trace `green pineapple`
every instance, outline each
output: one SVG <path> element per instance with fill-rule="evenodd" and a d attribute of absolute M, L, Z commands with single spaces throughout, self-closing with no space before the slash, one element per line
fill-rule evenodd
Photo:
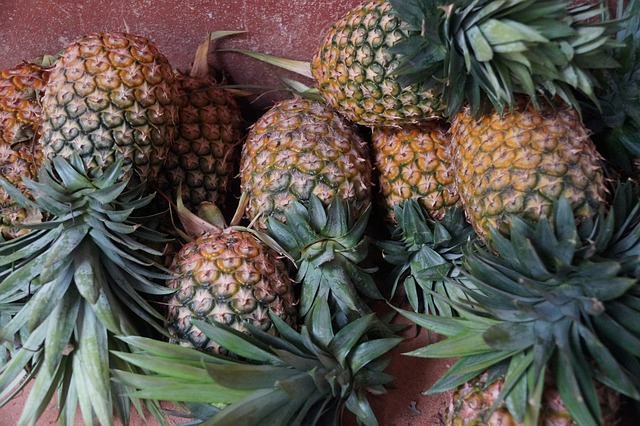
<path fill-rule="evenodd" d="M 124 160 L 122 169 L 123 179 L 135 178 L 137 182 L 154 182 L 160 172 L 175 134 L 178 117 L 177 88 L 172 68 L 167 59 L 149 39 L 128 33 L 96 33 L 81 38 L 65 48 L 50 71 L 49 78 L 42 100 L 41 142 L 45 157 L 80 155 L 90 175 L 96 178 L 107 167 L 119 158 Z"/>
<path fill-rule="evenodd" d="M 0 338 L 10 338 L 18 333 L 28 333 L 28 338 L 0 372 L 1 404 L 6 404 L 18 389 L 33 381 L 18 425 L 35 424 L 57 391 L 60 404 L 60 424 L 75 424 L 76 410 L 80 407 L 84 423 L 111 425 L 116 417 L 127 424 L 132 405 L 142 413 L 140 402 L 127 396 L 129 390 L 111 381 L 110 368 L 139 371 L 110 355 L 110 350 L 129 351 L 128 346 L 114 336 L 163 333 L 162 316 L 147 300 L 173 292 L 157 282 L 169 279 L 170 274 L 153 260 L 162 254 L 150 247 L 163 243 L 165 237 L 141 225 L 150 218 L 135 217 L 154 197 L 143 195 L 159 173 L 173 135 L 177 114 L 175 81 L 169 62 L 148 39 L 124 33 L 100 33 L 84 37 L 66 47 L 51 69 L 42 100 L 41 137 L 45 162 L 36 182 L 24 180 L 33 202 L 4 179 L 0 180 L 5 191 L 23 207 L 41 211 L 49 220 L 29 226 L 31 231 L 16 239 L 0 244 L 0 305 L 25 301 L 18 313 L 0 329 Z M 158 405 L 147 406 L 155 418 L 162 419 Z"/>
<path fill-rule="evenodd" d="M 331 106 L 354 122 L 372 127 L 395 126 L 424 121 L 435 116 L 451 117 L 468 103 L 474 116 L 491 108 L 501 113 L 514 103 L 514 93 L 523 93 L 533 98 L 540 91 L 552 96 L 559 96 L 569 104 L 578 105 L 573 92 L 577 90 L 592 98 L 595 81 L 590 69 L 616 66 L 605 48 L 616 44 L 610 35 L 617 30 L 611 21 L 591 22 L 607 12 L 605 7 L 587 4 L 574 6 L 552 0 L 469 1 L 395 0 L 372 0 L 358 6 L 344 16 L 327 32 L 312 61 L 312 72 L 320 92 Z"/>
<path fill-rule="evenodd" d="M 339 19 L 326 34 L 314 55 L 311 64 L 311 72 L 316 82 L 316 86 L 329 105 L 337 110 L 348 119 L 359 124 L 374 127 L 395 126 L 425 121 L 430 118 L 442 116 L 445 107 L 434 90 L 427 88 L 423 89 L 415 85 L 403 86 L 394 72 L 401 64 L 401 57 L 393 52 L 392 48 L 401 41 L 409 38 L 413 30 L 410 24 L 393 13 L 391 2 L 378 0 L 364 2 Z"/>
<path fill-rule="evenodd" d="M 367 426 L 377 426 L 378 422 L 367 399 L 367 394 L 378 395 L 386 393 L 385 386 L 394 379 L 384 371 L 390 360 L 385 355 L 403 339 L 398 337 L 380 337 L 378 333 L 379 320 L 372 313 L 360 318 L 337 330 L 332 321 L 332 314 L 326 301 L 318 299 L 298 333 L 275 315 L 270 315 L 281 337 L 275 337 L 249 324 L 250 336 L 222 324 L 197 323 L 207 337 L 225 347 L 231 348 L 235 358 L 203 353 L 193 349 L 137 337 L 122 337 L 124 341 L 138 348 L 137 354 L 116 353 L 120 358 L 156 374 L 144 376 L 123 371 L 114 371 L 118 382 L 137 387 L 134 395 L 142 398 L 190 403 L 196 413 L 206 413 L 195 420 L 214 425 L 301 425 L 340 424 L 345 409 L 354 413 L 360 423 Z"/>
<path fill-rule="evenodd" d="M 178 187 L 181 187 L 181 196 L 186 207 L 196 210 L 201 202 L 214 203 L 220 207 L 224 206 L 231 187 L 232 178 L 237 171 L 237 158 L 242 140 L 243 120 L 240 108 L 233 94 L 214 79 L 208 64 L 208 56 L 211 34 L 198 47 L 190 74 L 180 74 L 177 79 L 178 92 L 179 122 L 176 139 L 172 143 L 162 170 L 160 188 L 168 187 L 173 200 L 176 196 Z"/>
<path fill-rule="evenodd" d="M 459 357 L 458 361 L 428 391 L 434 393 L 457 387 L 489 371 L 488 385 L 501 377 L 499 392 L 488 395 L 473 393 L 490 409 L 499 407 L 504 402 L 514 422 L 536 425 L 544 421 L 546 380 L 551 379 L 559 391 L 559 396 L 573 422 L 580 425 L 602 425 L 612 414 L 607 412 L 616 405 L 602 405 L 610 393 L 599 390 L 604 386 L 636 400 L 640 400 L 640 335 L 637 328 L 638 280 L 639 264 L 635 253 L 640 245 L 638 234 L 638 189 L 627 183 L 618 185 L 609 210 L 599 215 L 596 220 L 576 224 L 569 201 L 563 197 L 557 202 L 550 217 L 531 222 L 515 216 L 510 223 L 510 237 L 506 238 L 493 229 L 494 251 L 479 245 L 465 247 L 462 268 L 465 280 L 451 280 L 449 284 L 458 286 L 472 302 L 452 304 L 460 313 L 460 318 L 438 317 L 405 312 L 416 323 L 448 337 L 443 341 L 415 351 L 409 355 L 424 357 Z M 478 416 L 488 417 L 492 412 L 485 410 L 466 410 L 465 414 L 453 412 L 449 415 L 459 424 L 474 424 Z M 462 408 L 466 405 L 454 401 L 454 405 Z M 470 390 L 475 385 L 467 384 L 463 387 Z"/>

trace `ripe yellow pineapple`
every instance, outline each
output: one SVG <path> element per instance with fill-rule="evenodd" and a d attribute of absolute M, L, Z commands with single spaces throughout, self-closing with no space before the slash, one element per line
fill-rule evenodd
<path fill-rule="evenodd" d="M 189 75 L 179 75 L 177 80 L 179 95 L 179 121 L 177 138 L 173 142 L 160 180 L 166 180 L 169 186 L 172 198 L 176 197 L 178 187 L 182 184 L 181 193 L 184 204 L 188 207 L 195 208 L 205 200 L 223 207 L 237 163 L 237 154 L 241 142 L 243 121 L 240 109 L 233 95 L 227 90 L 222 89 L 211 73 L 208 66 L 208 54 L 210 38 L 208 35 L 198 48 L 193 66 Z"/>
<path fill-rule="evenodd" d="M 228 227 L 222 219 L 222 215 L 214 204 L 204 203 L 201 208 L 208 210 L 208 215 L 215 218 L 213 224 L 206 224 L 204 233 L 183 246 L 173 258 L 172 269 L 178 276 L 168 282 L 168 286 L 177 290 L 168 300 L 167 327 L 174 341 L 182 345 L 214 352 L 225 352 L 226 350 L 203 334 L 191 321 L 196 320 L 214 320 L 246 333 L 246 322 L 264 331 L 276 333 L 269 315 L 269 310 L 294 327 L 297 322 L 296 299 L 293 291 L 294 281 L 289 277 L 287 268 L 279 253 L 258 238 L 256 234 L 241 227 Z"/>
<path fill-rule="evenodd" d="M 561 101 L 553 105 L 543 102 L 537 109 L 527 97 L 519 97 L 515 108 L 502 115 L 495 112 L 476 119 L 466 107 L 452 121 L 452 143 L 454 147 L 454 165 L 458 190 L 468 218 L 480 236 L 489 241 L 489 229 L 493 227 L 506 233 L 508 229 L 508 215 L 520 215 L 527 219 L 535 219 L 549 214 L 555 201 L 565 196 L 570 202 L 576 217 L 582 219 L 594 216 L 604 203 L 607 190 L 602 160 L 575 110 Z"/>
<path fill-rule="evenodd" d="M 0 71 L 0 175 L 9 183 L 14 186 L 25 195 L 29 196 L 27 189 L 23 182 L 23 178 L 34 179 L 42 162 L 42 150 L 37 140 L 37 129 L 41 112 L 39 97 L 47 81 L 48 73 L 43 67 L 32 63 L 24 63 L 14 67 Z M 1 186 L 0 188 L 0 232 L 4 238 L 12 238 L 25 232 L 12 226 L 28 220 L 38 220 L 40 213 L 32 209 L 19 206 Z"/>
<path fill-rule="evenodd" d="M 271 216 L 279 220 L 284 220 L 284 213 L 295 201 L 306 202 L 312 194 L 316 195 L 324 205 L 328 205 L 335 196 L 349 203 L 351 218 L 357 218 L 367 209 L 371 200 L 371 166 L 368 147 L 353 125 L 325 105 L 312 100 L 295 98 L 281 101 L 259 118 L 249 131 L 241 156 L 241 189 L 248 196 L 247 215 L 259 228 L 266 229 L 266 219 Z"/>
<path fill-rule="evenodd" d="M 393 208 L 409 199 L 417 199 L 427 210 L 434 219 L 441 220 L 447 209 L 458 204 L 459 197 L 456 190 L 452 165 L 451 148 L 447 127 L 443 122 L 433 120 L 420 125 L 408 125 L 398 128 L 375 128 L 372 132 L 372 149 L 374 164 L 381 190 L 381 199 L 390 223 L 395 223 Z"/>
<path fill-rule="evenodd" d="M 61 156 L 68 159 L 75 153 L 80 155 L 91 176 L 97 176 L 118 157 L 123 159 L 122 179 L 128 179 L 135 176 L 137 181 L 153 181 L 159 173 L 174 135 L 177 118 L 177 91 L 173 71 L 167 59 L 150 40 L 140 36 L 126 33 L 96 33 L 82 38 L 66 47 L 50 72 L 50 76 L 42 102 L 43 114 L 41 130 L 41 140 L 46 157 Z"/>

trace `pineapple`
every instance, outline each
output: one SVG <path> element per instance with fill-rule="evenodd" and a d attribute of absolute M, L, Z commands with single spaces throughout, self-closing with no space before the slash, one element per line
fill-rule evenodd
<path fill-rule="evenodd" d="M 269 315 L 269 310 L 291 326 L 295 326 L 297 313 L 293 282 L 289 277 L 287 268 L 279 253 L 260 239 L 259 234 L 237 226 L 228 227 L 222 218 L 222 214 L 214 204 L 202 204 L 202 210 L 208 210 L 207 216 L 215 218 L 211 224 L 204 225 L 196 238 L 184 245 L 173 258 L 172 269 L 177 277 L 168 282 L 169 287 L 176 290 L 168 300 L 167 327 L 173 341 L 183 345 L 213 352 L 226 352 L 227 348 L 221 348 L 216 342 L 209 339 L 192 322 L 198 320 L 219 322 L 239 331 L 247 332 L 247 323 L 265 332 L 275 333 L 275 329 Z"/>
<path fill-rule="evenodd" d="M 400 64 L 400 57 L 391 51 L 392 47 L 403 40 L 407 40 L 412 30 L 410 25 L 393 14 L 391 4 L 381 0 L 374 0 L 364 2 L 337 21 L 324 37 L 312 58 L 311 71 L 318 89 L 329 105 L 338 110 L 348 119 L 358 124 L 374 127 L 395 126 L 424 121 L 432 117 L 442 115 L 443 106 L 433 90 L 422 90 L 416 85 L 403 87 L 393 73 Z"/>
<path fill-rule="evenodd" d="M 441 220 L 447 210 L 459 204 L 459 198 L 455 184 L 450 139 L 447 126 L 440 121 L 433 120 L 419 125 L 408 125 L 398 128 L 375 128 L 372 132 L 372 153 L 381 193 L 381 200 L 388 222 L 392 225 L 396 223 L 394 207 L 410 199 L 417 199 L 427 210 L 432 218 Z"/>
<path fill-rule="evenodd" d="M 528 220 L 515 216 L 510 220 L 509 238 L 495 229 L 491 230 L 494 249 L 478 244 L 464 246 L 461 266 L 463 279 L 448 280 L 448 284 L 459 288 L 471 300 L 467 303 L 452 303 L 459 317 L 445 317 L 404 312 L 406 316 L 418 324 L 447 337 L 442 341 L 414 351 L 408 355 L 423 357 L 458 357 L 456 363 L 429 389 L 428 393 L 446 391 L 462 385 L 449 415 L 453 424 L 486 424 L 493 408 L 498 410 L 493 416 L 506 416 L 502 401 L 509 412 L 506 424 L 543 425 L 547 415 L 562 419 L 560 424 L 569 424 L 568 416 L 577 425 L 607 425 L 618 405 L 615 392 L 640 401 L 640 333 L 636 324 L 640 322 L 638 284 L 640 268 L 636 253 L 640 245 L 638 188 L 628 183 L 618 183 L 608 211 L 579 224 L 575 221 L 570 200 L 561 197 L 555 204 L 550 215 L 537 220 Z M 467 402 L 459 401 L 466 394 Z"/>
<path fill-rule="evenodd" d="M 223 206 L 231 184 L 231 178 L 235 172 L 237 152 L 241 142 L 243 121 L 240 109 L 233 95 L 227 90 L 222 89 L 209 72 L 207 55 L 211 38 L 207 36 L 204 42 L 199 45 L 191 71 L 188 75 L 179 75 L 177 81 L 179 96 L 179 121 L 177 138 L 173 142 L 163 169 L 161 180 L 166 180 L 171 190 L 171 199 L 177 196 L 177 188 L 181 185 L 181 193 L 184 203 L 188 208 L 195 209 L 204 201 Z"/>
<path fill-rule="evenodd" d="M 343 423 L 344 410 L 348 410 L 356 416 L 360 425 L 377 426 L 378 422 L 368 400 L 368 394 L 379 395 L 386 393 L 386 387 L 394 378 L 384 371 L 389 361 L 388 353 L 403 340 L 399 336 L 381 337 L 377 332 L 378 321 L 373 313 L 356 320 L 339 329 L 332 323 L 332 314 L 326 301 L 319 299 L 298 332 L 272 313 L 272 319 L 280 337 L 275 337 L 249 324 L 250 334 L 242 333 L 221 323 L 196 322 L 206 336 L 222 346 L 233 347 L 233 358 L 204 353 L 193 349 L 133 336 L 122 339 L 138 349 L 136 354 L 115 353 L 123 359 L 155 374 L 146 375 L 134 374 L 124 371 L 115 371 L 117 382 L 134 386 L 137 390 L 134 395 L 154 400 L 168 400 L 187 403 L 193 410 L 194 423 L 253 426 L 262 425 L 338 425 Z"/>
<path fill-rule="evenodd" d="M 173 140 L 178 116 L 177 99 L 177 88 L 172 68 L 167 59 L 151 41 L 141 36 L 125 33 L 96 33 L 81 38 L 65 48 L 51 70 L 48 83 L 42 101 L 41 142 L 45 157 L 61 156 L 67 158 L 76 153 L 80 155 L 91 177 L 97 177 L 118 158 L 124 159 L 121 179 L 126 180 L 134 178 L 132 182 L 155 182 Z"/>
<path fill-rule="evenodd" d="M 240 171 L 241 189 L 248 199 L 246 213 L 259 229 L 265 230 L 268 216 L 284 221 L 284 214 L 294 201 L 305 202 L 314 193 L 326 206 L 336 197 L 349 203 L 351 216 L 356 219 L 367 209 L 371 201 L 371 165 L 368 146 L 355 127 L 323 104 L 309 99 L 292 98 L 280 101 L 259 118 L 250 130 L 242 150 Z"/>
<path fill-rule="evenodd" d="M 500 394 L 504 387 L 504 378 L 499 378 L 489 381 L 489 372 L 483 372 L 481 375 L 461 385 L 454 390 L 451 403 L 447 409 L 445 425 L 451 426 L 508 425 L 515 426 L 519 424 L 510 413 L 504 402 L 499 403 Z M 560 396 L 559 391 L 548 374 L 544 385 L 539 425 L 558 426 L 571 426 L 575 424 Z M 620 394 L 603 385 L 597 384 L 598 401 L 603 412 L 603 426 L 613 426 L 619 423 L 621 403 Z"/>
<path fill-rule="evenodd" d="M 311 68 L 319 91 L 331 106 L 354 122 L 371 127 L 396 126 L 424 121 L 435 116 L 453 117 L 467 103 L 475 115 L 494 109 L 501 113 L 514 103 L 513 93 L 523 93 L 534 99 L 539 90 L 551 96 L 559 96 L 569 103 L 577 105 L 573 92 L 578 91 L 593 99 L 594 78 L 589 69 L 612 67 L 616 65 L 605 49 L 616 44 L 611 35 L 616 29 L 612 21 L 589 22 L 605 13 L 606 8 L 591 4 L 573 6 L 554 0 L 515 0 L 507 2 L 454 0 L 446 3 L 430 0 L 372 0 L 359 5 L 334 24 L 322 41 L 313 58 Z"/>
<path fill-rule="evenodd" d="M 41 112 L 39 97 L 45 86 L 48 76 L 48 71 L 41 66 L 33 63 L 23 63 L 12 68 L 0 71 L 0 174 L 10 183 L 18 188 L 20 192 L 28 196 L 28 191 L 22 180 L 23 178 L 34 179 L 42 162 L 42 150 L 37 140 L 37 133 Z M 42 213 L 20 206 L 0 187 L 0 233 L 4 238 L 9 239 L 24 234 L 27 230 L 15 228 L 15 225 L 25 222 L 39 221 Z"/>
<path fill-rule="evenodd" d="M 168 61 L 148 39 L 124 33 L 101 33 L 84 37 L 68 46 L 51 69 L 42 99 L 41 136 L 44 160 L 36 181 L 25 181 L 33 199 L 26 197 L 5 179 L 0 179 L 0 184 L 18 204 L 42 211 L 48 220 L 31 226 L 30 232 L 0 245 L 0 305 L 25 300 L 24 304 L 11 320 L 0 329 L 0 336 L 27 334 L 28 338 L 3 369 L 0 378 L 1 404 L 6 404 L 26 383 L 33 383 L 17 425 L 35 424 L 57 391 L 60 404 L 60 424 L 73 425 L 79 406 L 85 424 L 113 425 L 115 419 L 128 424 L 132 404 L 142 413 L 139 400 L 127 396 L 131 389 L 112 382 L 110 370 L 116 367 L 133 372 L 141 372 L 111 355 L 112 350 L 128 352 L 132 349 L 115 336 L 164 333 L 163 317 L 148 300 L 165 296 L 173 291 L 159 283 L 170 278 L 170 272 L 154 261 L 162 254 L 151 247 L 165 242 L 164 236 L 144 226 L 151 219 L 137 215 L 154 199 L 143 183 L 152 183 L 159 172 L 173 136 L 177 113 L 175 79 Z M 156 419 L 163 419 L 159 404 L 152 402 L 146 406 Z"/>
<path fill-rule="evenodd" d="M 512 215 L 519 215 L 528 219 L 535 219 L 549 214 L 555 201 L 560 197 L 569 198 L 577 219 L 583 220 L 594 216 L 604 203 L 607 190 L 603 160 L 589 137 L 589 133 L 575 109 L 561 102 L 552 105 L 542 101 L 536 108 L 533 102 L 524 96 L 519 98 L 514 108 L 503 115 L 496 113 L 485 115 L 478 119 L 474 118 L 469 108 L 464 108 L 452 121 L 451 125 L 455 176 L 460 198 L 468 217 L 479 236 L 490 243 L 490 229 L 495 228 L 507 233 L 509 227 L 508 218 Z"/>

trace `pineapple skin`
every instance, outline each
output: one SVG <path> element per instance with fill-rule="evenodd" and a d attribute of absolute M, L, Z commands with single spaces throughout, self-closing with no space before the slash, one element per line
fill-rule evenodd
<path fill-rule="evenodd" d="M 289 277 L 286 266 L 277 253 L 248 232 L 227 228 L 218 232 L 208 233 L 195 240 L 184 245 L 174 258 L 172 269 L 178 277 L 169 281 L 168 286 L 177 290 L 169 299 L 167 313 L 167 328 L 175 343 L 211 352 L 224 353 L 225 349 L 205 336 L 198 328 L 191 324 L 192 318 L 203 320 L 215 320 L 240 331 L 247 332 L 245 324 L 249 323 L 266 332 L 276 333 L 268 313 L 272 311 L 290 325 L 295 327 L 297 316 L 297 299 L 294 293 L 294 283 Z"/>
<path fill-rule="evenodd" d="M 249 131 L 242 151 L 240 168 L 241 190 L 249 196 L 246 214 L 250 220 L 256 219 L 257 228 L 265 231 L 268 216 L 284 222 L 284 212 L 294 201 L 305 202 L 313 193 L 327 206 L 335 196 L 348 202 L 352 219 L 357 219 L 371 203 L 372 169 L 368 144 L 359 134 L 355 126 L 321 103 L 306 99 L 288 99 L 278 103 L 259 118 Z"/>
<path fill-rule="evenodd" d="M 399 56 L 389 52 L 388 49 L 409 37 L 409 25 L 392 14 L 391 4 L 386 1 L 373 0 L 365 2 L 353 9 L 333 24 L 332 28 L 327 32 L 313 56 L 311 66 L 311 71 L 319 91 L 328 104 L 354 123 L 371 127 L 393 127 L 405 124 L 422 122 L 432 117 L 441 117 L 444 107 L 436 95 L 431 90 L 419 90 L 416 85 L 403 87 L 392 74 L 401 62 Z"/>
<path fill-rule="evenodd" d="M 176 198 L 178 188 L 182 182 L 181 194 L 184 205 L 193 210 L 203 202 L 210 202 L 220 206 L 224 205 L 231 185 L 231 181 L 237 171 L 237 156 L 242 139 L 243 120 L 241 110 L 232 94 L 228 91 L 215 87 L 219 84 L 212 78 L 208 77 L 181 75 L 177 79 L 179 98 L 179 122 L 177 136 L 173 142 L 164 165 L 159 187 L 168 188 L 171 193 L 172 199 Z"/>
<path fill-rule="evenodd" d="M 42 149 L 38 141 L 37 128 L 39 124 L 41 113 L 39 97 L 45 86 L 48 78 L 48 72 L 45 68 L 33 63 L 23 63 L 14 67 L 0 71 L 0 175 L 24 195 L 30 198 L 30 193 L 23 182 L 23 178 L 35 179 L 39 168 L 43 161 Z M 28 220 L 39 220 L 41 214 L 32 209 L 19 206 L 1 186 L 0 189 L 0 232 L 4 238 L 11 239 L 29 231 L 14 227 Z"/>
<path fill-rule="evenodd" d="M 487 418 L 488 414 L 499 395 L 504 383 L 502 377 L 487 384 L 488 373 L 484 372 L 480 375 L 456 388 L 453 393 L 451 402 L 445 413 L 445 426 L 523 426 L 509 412 L 504 403 L 499 404 L 493 413 Z M 543 426 L 577 426 L 576 425 L 560 397 L 559 391 L 550 375 L 546 375 L 542 399 L 542 405 L 538 425 Z M 621 406 L 620 395 L 612 389 L 597 382 L 596 387 L 603 415 L 603 426 L 614 426 L 619 423 L 619 413 Z"/>
<path fill-rule="evenodd" d="M 542 103 L 539 109 L 534 108 L 527 98 L 519 98 L 515 108 L 501 115 L 495 112 L 475 119 L 466 108 L 454 117 L 451 128 L 457 188 L 468 219 L 478 233 L 486 242 L 490 242 L 489 229 L 493 227 L 506 234 L 508 230 L 508 215 L 520 215 L 533 221 L 549 214 L 554 201 L 563 196 L 569 200 L 578 220 L 592 217 L 604 204 L 607 190 L 603 161 L 575 110 L 563 103 L 552 105 Z"/>
<path fill-rule="evenodd" d="M 79 153 L 91 176 L 99 176 L 105 168 L 121 157 L 125 164 L 121 178 L 125 180 L 135 177 L 142 182 L 155 180 L 166 157 L 170 144 L 174 140 L 178 114 L 177 105 L 177 89 L 172 68 L 167 59 L 149 39 L 129 33 L 96 33 L 83 37 L 66 47 L 52 69 L 42 102 L 43 114 L 41 130 L 41 139 L 45 157 L 61 156 L 68 159 L 73 153 Z"/>
<path fill-rule="evenodd" d="M 393 208 L 409 199 L 417 199 L 427 210 L 434 219 L 439 220 L 443 218 L 447 209 L 459 204 L 459 196 L 457 192 L 452 164 L 452 155 L 447 126 L 441 121 L 432 120 L 419 125 L 408 125 L 398 128 L 378 128 L 372 130 L 372 151 L 375 170 L 380 188 L 380 199 L 388 222 L 392 225 L 396 223 Z"/>

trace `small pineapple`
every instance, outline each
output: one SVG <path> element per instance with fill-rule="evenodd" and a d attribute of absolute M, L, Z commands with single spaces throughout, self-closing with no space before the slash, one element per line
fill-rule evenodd
<path fill-rule="evenodd" d="M 23 63 L 14 67 L 0 71 L 0 174 L 24 195 L 29 197 L 29 192 L 23 182 L 23 178 L 34 179 L 42 162 L 42 150 L 36 136 L 41 113 L 39 98 L 47 82 L 48 72 L 44 67 L 33 63 Z M 13 238 L 26 232 L 26 230 L 15 228 L 17 224 L 30 221 L 39 221 L 41 213 L 32 209 L 19 206 L 4 189 L 0 187 L 0 234 L 5 238 Z"/>
<path fill-rule="evenodd" d="M 368 145 L 358 133 L 355 126 L 321 103 L 307 99 L 294 98 L 279 102 L 259 118 L 250 130 L 242 150 L 240 172 L 242 193 L 246 193 L 248 200 L 246 213 L 259 229 L 266 229 L 266 221 L 269 216 L 284 221 L 284 214 L 294 201 L 306 202 L 312 194 L 316 196 L 327 206 L 335 196 L 350 203 L 352 217 L 358 218 L 370 204 L 372 180 Z"/>
<path fill-rule="evenodd" d="M 496 112 L 475 119 L 469 108 L 464 108 L 452 121 L 451 127 L 457 188 L 468 218 L 480 236 L 489 242 L 491 227 L 507 233 L 509 227 L 508 218 L 512 215 L 519 215 L 528 219 L 536 219 L 549 214 L 555 201 L 562 196 L 570 201 L 577 218 L 582 220 L 594 216 L 605 202 L 607 190 L 602 159 L 589 137 L 589 133 L 575 109 L 561 102 L 553 104 L 541 102 L 537 108 L 530 99 L 521 96 L 513 109 L 502 115 Z"/>
<path fill-rule="evenodd" d="M 247 323 L 263 331 L 274 333 L 275 329 L 269 315 L 269 310 L 294 327 L 297 315 L 293 281 L 289 277 L 287 267 L 280 254 L 260 239 L 256 233 L 241 227 L 227 227 L 216 205 L 204 203 L 201 210 L 207 210 L 207 217 L 214 217 L 213 224 L 206 224 L 201 229 L 206 231 L 183 246 L 173 258 L 172 270 L 178 276 L 167 283 L 169 287 L 176 290 L 168 301 L 167 328 L 174 341 L 183 345 L 213 352 L 226 352 L 227 350 L 208 338 L 191 322 L 195 320 L 216 321 L 237 330 L 247 332 Z"/>
<path fill-rule="evenodd" d="M 372 149 L 374 164 L 374 169 L 377 174 L 381 192 L 381 199 L 389 224 L 395 224 L 394 207 L 409 199 L 416 199 L 423 205 L 434 219 L 441 219 L 447 210 L 459 204 L 459 198 L 455 184 L 450 139 L 447 126 L 441 121 L 432 120 L 421 125 L 408 125 L 398 128 L 374 128 L 372 132 Z"/>
<path fill-rule="evenodd" d="M 42 101 L 41 143 L 46 157 L 60 156 L 67 158 L 74 154 L 79 154 L 92 177 L 98 176 L 118 158 L 123 158 L 122 180 L 134 177 L 136 182 L 155 181 L 166 158 L 171 143 L 174 139 L 177 120 L 177 90 L 173 71 L 167 59 L 151 41 L 141 36 L 125 33 L 96 33 L 81 38 L 65 48 L 51 69 L 49 79 Z"/>
<path fill-rule="evenodd" d="M 211 74 L 208 65 L 208 55 L 210 39 L 208 35 L 198 48 L 191 72 L 187 75 L 179 75 L 177 79 L 179 98 L 179 121 L 177 138 L 173 142 L 163 169 L 161 180 L 166 180 L 171 190 L 172 200 L 177 194 L 177 188 L 181 185 L 181 193 L 185 206 L 195 210 L 199 204 L 206 201 L 222 207 L 230 190 L 232 176 L 236 171 L 237 152 L 241 142 L 243 121 L 240 109 L 233 95 L 227 90 L 221 88 Z"/>

